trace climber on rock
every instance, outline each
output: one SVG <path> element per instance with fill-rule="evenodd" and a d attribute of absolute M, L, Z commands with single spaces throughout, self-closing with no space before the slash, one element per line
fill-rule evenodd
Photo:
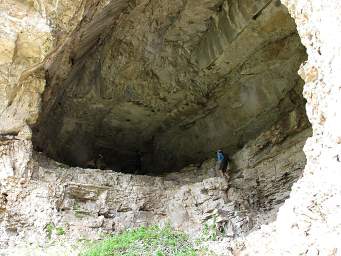
<path fill-rule="evenodd" d="M 224 154 L 224 153 L 220 148 L 217 152 L 217 156 L 216 169 L 220 176 L 228 179 L 229 161 L 228 156 Z"/>

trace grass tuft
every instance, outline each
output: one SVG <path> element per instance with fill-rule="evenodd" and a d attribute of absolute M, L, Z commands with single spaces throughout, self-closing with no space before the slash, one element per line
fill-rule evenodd
<path fill-rule="evenodd" d="M 80 254 L 82 256 L 157 256 L 188 256 L 207 255 L 199 253 L 195 248 L 187 235 L 183 233 L 174 230 L 168 226 L 161 228 L 157 226 L 152 226 L 150 227 L 142 227 L 125 231 L 120 234 L 111 236 L 106 239 L 91 245 Z"/>

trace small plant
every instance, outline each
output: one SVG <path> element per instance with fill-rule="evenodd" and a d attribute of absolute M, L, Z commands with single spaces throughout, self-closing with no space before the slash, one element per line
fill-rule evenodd
<path fill-rule="evenodd" d="M 60 236 L 65 234 L 65 231 L 63 227 L 56 227 L 56 233 L 59 237 Z"/>
<path fill-rule="evenodd" d="M 45 227 L 45 228 L 47 235 L 48 239 L 52 239 L 51 238 L 53 232 L 54 226 L 52 223 L 48 223 Z"/>
<path fill-rule="evenodd" d="M 72 207 L 74 211 L 80 211 L 81 209 L 80 205 L 76 202 L 72 205 L 74 206 Z"/>
<path fill-rule="evenodd" d="M 85 211 L 83 210 L 79 204 L 80 203 L 75 202 L 73 206 L 73 209 L 75 217 L 80 219 L 85 217 L 86 215 L 90 215 Z"/>
<path fill-rule="evenodd" d="M 63 227 L 54 227 L 56 226 L 52 223 L 48 223 L 45 227 L 45 228 L 47 235 L 48 239 L 51 239 L 52 237 L 53 232 L 55 231 L 56 235 L 60 236 L 65 234 L 65 231 Z"/>
<path fill-rule="evenodd" d="M 218 237 L 218 233 L 216 225 L 216 216 L 214 216 L 211 224 L 205 223 L 203 228 L 202 231 L 202 238 L 198 240 L 200 241 L 198 242 L 202 241 L 206 241 L 210 240 L 212 241 L 216 241 Z"/>

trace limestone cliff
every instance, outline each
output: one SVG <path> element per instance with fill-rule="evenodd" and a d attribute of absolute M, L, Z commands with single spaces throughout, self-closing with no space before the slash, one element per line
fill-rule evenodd
<path fill-rule="evenodd" d="M 225 238 L 225 243 L 260 227 L 260 225 L 272 222 L 275 218 L 278 209 L 289 195 L 290 188 L 301 174 L 305 164 L 305 157 L 301 149 L 311 130 L 304 127 L 297 127 L 292 130 L 293 136 L 283 138 L 280 131 L 285 127 L 278 125 L 268 132 L 263 133 L 255 140 L 250 142 L 232 157 L 232 167 L 229 180 L 218 176 L 214 170 L 215 160 L 208 160 L 199 167 L 189 166 L 178 172 L 171 173 L 161 177 L 154 177 L 116 173 L 112 171 L 72 168 L 53 161 L 40 154 L 35 154 L 31 164 L 29 181 L 13 177 L 1 185 L 1 218 L 0 241 L 5 253 L 12 254 L 34 252 L 36 246 L 46 247 L 52 239 L 57 241 L 63 239 L 65 246 L 81 239 L 99 239 L 103 233 L 117 232 L 135 226 L 169 223 L 176 228 L 185 231 L 195 238 L 201 235 L 205 226 L 216 226 L 217 235 Z M 66 234 L 59 238 L 54 232 L 51 239 L 46 227 L 50 226 L 62 228 Z M 72 250 L 64 254 L 69 255 L 78 251 Z"/>
<path fill-rule="evenodd" d="M 304 48 L 301 44 L 294 24 L 285 7 L 270 1 L 250 1 L 243 3 L 239 1 L 141 1 L 128 4 L 128 1 L 111 1 L 109 5 L 91 8 L 76 30 L 71 33 L 50 66 L 46 67 L 48 88 L 44 92 L 42 110 L 38 124 L 34 130 L 34 141 L 39 149 L 55 159 L 74 165 L 85 167 L 87 162 L 101 154 L 109 167 L 121 170 L 133 168 L 137 152 L 142 155 L 142 168 L 155 171 L 182 167 L 188 164 L 206 160 L 218 146 L 233 152 L 295 109 L 302 108 L 304 103 L 301 93 L 302 81 L 297 74 L 298 67 L 306 57 Z"/>
<path fill-rule="evenodd" d="M 338 1 L 268 0 L 173 0 L 85 0 L 81 1 L 55 0 L 2 0 L 0 6 L 0 163 L 0 251 L 6 255 L 29 255 L 38 241 L 44 249 L 50 240 L 63 240 L 66 255 L 70 255 L 71 243 L 84 237 L 97 238 L 103 232 L 116 232 L 129 227 L 168 222 L 196 237 L 206 224 L 214 226 L 222 241 L 211 244 L 221 255 L 338 255 L 340 251 L 340 137 L 340 51 L 341 5 Z M 215 173 L 213 155 L 217 148 L 223 148 L 232 158 L 230 177 L 226 180 Z M 63 227 L 66 232 L 61 239 L 48 227 Z M 302 151 L 303 145 L 311 133 L 307 116 L 312 125 L 312 134 Z M 62 254 L 60 246 L 55 255 Z"/>

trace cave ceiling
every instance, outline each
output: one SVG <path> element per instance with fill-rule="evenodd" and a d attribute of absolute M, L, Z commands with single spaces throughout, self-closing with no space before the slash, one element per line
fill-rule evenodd
<path fill-rule="evenodd" d="M 292 111 L 304 112 L 304 102 L 301 95 L 303 82 L 297 74 L 298 67 L 306 58 L 305 48 L 301 44 L 294 22 L 284 7 L 278 1 L 260 0 L 181 0 L 165 1 L 147 0 L 127 1 L 119 0 L 88 12 L 77 27 L 46 66 L 47 85 L 43 96 L 42 109 L 38 124 L 34 129 L 35 146 L 57 159 L 71 164 L 83 166 L 100 152 L 111 166 L 123 167 L 118 163 L 132 158 L 137 154 L 143 154 L 144 165 L 154 168 L 173 168 L 207 158 L 219 147 L 232 152 Z"/>

